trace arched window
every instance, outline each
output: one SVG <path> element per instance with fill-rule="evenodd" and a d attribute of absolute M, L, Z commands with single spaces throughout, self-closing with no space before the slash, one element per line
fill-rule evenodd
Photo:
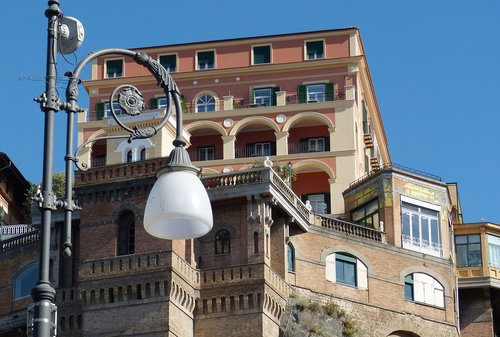
<path fill-rule="evenodd" d="M 120 215 L 118 225 L 117 251 L 117 255 L 122 255 L 133 254 L 135 251 L 135 217 L 133 212 L 129 211 L 125 211 Z"/>
<path fill-rule="evenodd" d="M 24 268 L 15 276 L 14 283 L 14 299 L 18 299 L 30 295 L 32 289 L 36 284 L 38 279 L 39 267 L 38 263 L 32 263 Z"/>
<path fill-rule="evenodd" d="M 128 163 L 132 162 L 132 150 L 128 150 L 126 156 L 126 162 Z"/>
<path fill-rule="evenodd" d="M 198 97 L 196 107 L 197 105 L 197 112 L 208 112 L 215 111 L 215 97 L 214 97 L 210 95 L 202 95 Z"/>
<path fill-rule="evenodd" d="M 146 148 L 142 148 L 140 151 L 140 159 L 141 161 L 146 160 Z"/>
<path fill-rule="evenodd" d="M 329 254 L 326 258 L 326 279 L 331 282 L 356 287 L 362 289 L 368 289 L 368 277 L 367 268 L 365 264 L 354 256 L 350 254 L 341 252 Z"/>
<path fill-rule="evenodd" d="M 287 254 L 288 268 L 288 272 L 295 272 L 295 251 L 293 245 L 290 243 L 288 243 L 287 246 Z"/>
<path fill-rule="evenodd" d="M 225 254 L 229 254 L 230 252 L 230 242 L 231 238 L 230 233 L 226 230 L 221 230 L 216 234 L 215 239 L 215 255 Z"/>
<path fill-rule="evenodd" d="M 431 276 L 423 273 L 414 273 L 406 276 L 405 281 L 404 292 L 405 300 L 423 303 L 439 307 L 444 307 L 444 287 L 435 279 Z"/>

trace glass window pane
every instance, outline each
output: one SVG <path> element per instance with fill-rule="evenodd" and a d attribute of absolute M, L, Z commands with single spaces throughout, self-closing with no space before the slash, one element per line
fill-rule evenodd
<path fill-rule="evenodd" d="M 478 234 L 474 234 L 476 235 L 471 235 L 465 236 L 468 238 L 468 242 L 471 243 L 480 243 L 480 235 Z"/>
<path fill-rule="evenodd" d="M 306 50 L 307 55 L 307 59 L 319 59 L 324 57 L 324 46 L 323 41 L 309 41 L 311 42 L 306 42 L 306 46 L 307 52 Z"/>
<path fill-rule="evenodd" d="M 418 215 L 414 214 L 411 215 L 412 234 L 412 238 L 419 240 L 420 238 L 420 232 L 419 219 Z"/>
<path fill-rule="evenodd" d="M 413 293 L 413 284 L 409 284 L 405 283 L 404 293 L 406 301 L 407 300 L 413 301 L 414 298 Z"/>
<path fill-rule="evenodd" d="M 456 252 L 457 266 L 460 267 L 468 267 L 468 261 L 467 256 L 468 258 L 467 250 L 467 246 L 463 245 L 460 245 L 456 246 Z"/>
<path fill-rule="evenodd" d="M 440 243 L 439 229 L 438 222 L 437 220 L 433 219 L 431 219 L 431 241 L 434 243 Z"/>
<path fill-rule="evenodd" d="M 405 212 L 402 214 L 403 218 L 403 225 L 402 232 L 404 236 L 410 237 L 410 217 L 409 213 Z"/>
<path fill-rule="evenodd" d="M 479 243 L 469 244 L 468 255 L 468 266 L 471 267 L 478 267 L 482 266 L 481 251 L 481 247 Z"/>
<path fill-rule="evenodd" d="M 214 68 L 214 52 L 212 51 L 207 51 L 205 52 L 198 52 L 198 69 L 210 69 Z"/>
<path fill-rule="evenodd" d="M 254 64 L 266 64 L 271 62 L 270 55 L 270 46 L 259 46 L 253 48 L 254 56 Z"/>
<path fill-rule="evenodd" d="M 107 61 L 106 62 L 106 74 L 108 78 L 119 77 L 123 76 L 123 60 L 109 60 Z"/>
<path fill-rule="evenodd" d="M 467 235 L 458 235 L 460 236 L 455 236 L 455 241 L 457 245 L 460 244 L 467 244 Z"/>
<path fill-rule="evenodd" d="M 159 61 L 162 66 L 168 71 L 171 72 L 175 72 L 176 70 L 176 55 L 174 54 L 172 55 L 162 55 L 159 57 Z"/>
<path fill-rule="evenodd" d="M 421 225 L 422 237 L 421 235 L 422 240 L 429 241 L 429 219 L 426 217 L 422 217 L 421 220 Z"/>

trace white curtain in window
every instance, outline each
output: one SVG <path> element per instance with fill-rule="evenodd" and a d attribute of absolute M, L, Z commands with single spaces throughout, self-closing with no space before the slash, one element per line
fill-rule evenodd
<path fill-rule="evenodd" d="M 491 267 L 500 268 L 500 237 L 494 236 L 492 235 L 488 235 L 488 248 L 489 260 L 489 264 Z"/>

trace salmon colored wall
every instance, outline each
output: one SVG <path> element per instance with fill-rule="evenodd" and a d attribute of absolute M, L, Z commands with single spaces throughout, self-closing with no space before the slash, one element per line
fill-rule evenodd
<path fill-rule="evenodd" d="M 246 44 L 244 45 L 240 45 L 230 46 L 223 48 L 217 49 L 216 58 L 216 64 L 218 69 L 222 68 L 226 68 L 243 67 L 250 65 L 251 61 L 251 45 Z"/>
<path fill-rule="evenodd" d="M 253 44 L 271 44 L 272 52 L 272 64 L 299 62 L 304 61 L 304 40 L 316 40 L 306 36 L 300 36 L 295 39 L 287 40 L 282 40 L 263 37 L 262 42 L 253 40 L 252 43 L 242 40 L 227 41 L 226 45 L 220 45 L 214 48 L 216 55 L 216 69 L 220 69 L 251 66 L 251 52 Z M 176 51 L 175 46 L 165 46 L 165 50 L 160 50 L 156 48 L 148 53 L 153 59 L 158 59 L 158 54 L 171 53 L 177 53 L 178 57 L 177 63 L 177 68 L 178 72 L 190 72 L 195 71 L 195 55 L 198 50 L 206 50 L 206 48 L 200 48 L 201 44 L 192 44 L 188 50 L 185 44 Z M 325 57 L 329 59 L 349 57 L 349 34 L 336 36 L 328 36 L 324 38 L 325 42 Z M 144 76 L 150 74 L 145 68 L 137 64 L 130 58 L 125 58 L 124 72 L 127 77 Z M 97 79 L 104 79 L 104 60 L 111 59 L 124 58 L 120 55 L 99 58 L 97 62 Z M 322 36 L 316 39 L 322 39 Z"/>
<path fill-rule="evenodd" d="M 263 130 L 255 132 L 239 132 L 236 138 L 235 147 L 238 148 L 245 146 L 247 144 L 257 142 L 264 142 L 268 141 L 271 142 L 275 142 L 276 138 L 274 134 L 274 131 L 270 130 Z"/>
<path fill-rule="evenodd" d="M 198 147 L 202 147 L 215 146 L 215 159 L 223 159 L 223 147 L 222 140 L 220 135 L 207 135 L 205 136 L 192 136 L 190 140 L 191 144 L 192 145 L 188 148 L 188 152 L 197 151 Z"/>
<path fill-rule="evenodd" d="M 312 126 L 304 127 L 292 128 L 289 133 L 289 138 L 288 140 L 289 144 L 298 143 L 301 139 L 305 138 L 318 137 L 328 137 L 329 135 L 328 128 L 323 125 L 318 126 Z"/>
<path fill-rule="evenodd" d="M 325 172 L 311 172 L 309 173 L 300 173 L 296 175 L 296 179 L 292 183 L 292 188 L 294 192 L 298 195 L 303 195 L 317 193 L 330 193 L 330 186 L 328 181 L 329 177 Z"/>

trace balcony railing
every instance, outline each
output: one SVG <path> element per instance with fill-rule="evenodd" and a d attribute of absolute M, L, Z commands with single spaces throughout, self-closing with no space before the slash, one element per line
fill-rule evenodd
<path fill-rule="evenodd" d="M 402 234 L 402 244 L 403 248 L 411 250 L 416 251 L 430 255 L 440 257 L 442 256 L 442 244 L 433 242 L 426 240 L 424 240 L 406 235 Z"/>
<path fill-rule="evenodd" d="M 301 142 L 297 143 L 289 143 L 288 146 L 288 154 L 296 154 L 307 153 L 322 152 L 326 152 L 326 146 L 309 146 L 309 144 Z"/>
<path fill-rule="evenodd" d="M 1 251 L 4 252 L 28 245 L 32 243 L 37 242 L 40 240 L 40 235 L 38 231 L 33 231 L 5 240 L 1 241 Z"/>
<path fill-rule="evenodd" d="M 385 233 L 375 229 L 355 224 L 345 221 L 328 217 L 320 216 L 320 221 L 321 227 L 326 228 L 331 230 L 349 235 L 352 235 L 366 239 L 380 242 L 385 243 L 386 241 L 386 235 Z"/>
<path fill-rule="evenodd" d="M 266 182 L 271 183 L 278 193 L 290 203 L 297 211 L 304 220 L 310 223 L 312 213 L 300 199 L 282 179 L 270 168 L 259 168 L 254 169 L 205 177 L 201 178 L 204 185 L 208 190 L 246 185 L 256 183 Z"/>

